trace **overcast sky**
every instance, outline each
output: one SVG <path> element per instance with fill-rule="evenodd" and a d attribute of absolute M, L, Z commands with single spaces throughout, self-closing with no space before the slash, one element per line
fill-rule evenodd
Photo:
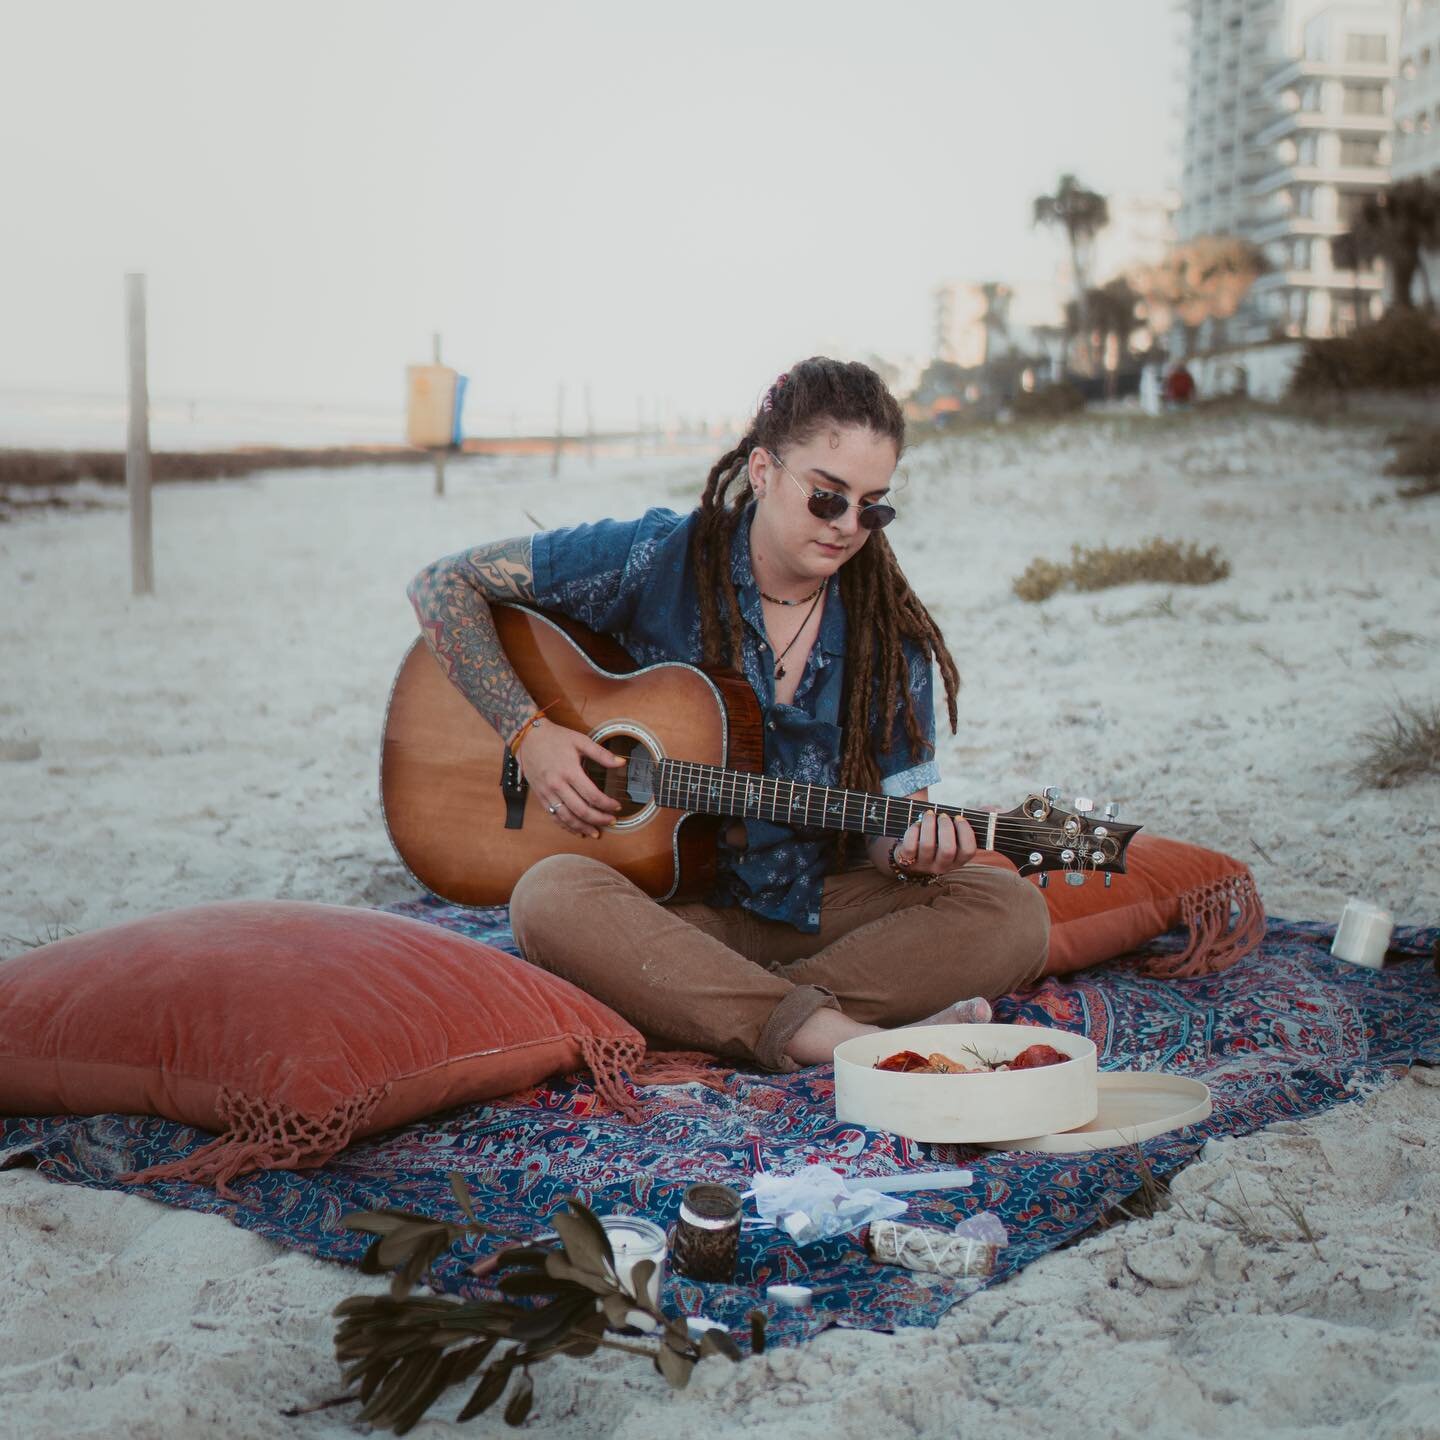
<path fill-rule="evenodd" d="M 1173 178 L 1174 20 L 1168 0 L 788 0 L 507 0 L 246 0 L 0 1 L 0 385 L 116 392 L 123 388 L 122 273 L 149 274 L 152 390 L 156 395 L 395 403 L 407 362 L 426 359 L 435 328 L 486 413 L 547 413 L 560 380 L 575 398 L 588 381 L 601 419 L 633 420 L 637 396 L 690 416 L 742 412 L 780 367 L 822 346 L 854 352 L 928 354 L 933 284 L 945 278 L 1023 282 L 1052 271 L 1058 238 L 1029 228 L 1030 201 L 1067 169 L 1106 193 L 1156 190 Z"/>

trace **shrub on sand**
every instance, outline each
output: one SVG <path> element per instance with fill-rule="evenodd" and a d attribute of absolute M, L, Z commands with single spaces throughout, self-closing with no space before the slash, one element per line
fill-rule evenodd
<path fill-rule="evenodd" d="M 1401 489 L 1398 493 L 1405 498 L 1417 498 L 1421 496 L 1440 493 L 1440 429 L 1429 429 L 1404 433 L 1390 439 L 1398 447 L 1395 456 L 1386 467 L 1387 475 L 1417 477 L 1421 483 Z"/>
<path fill-rule="evenodd" d="M 1382 723 L 1360 736 L 1369 751 L 1351 770 L 1354 778 L 1371 787 L 1386 789 L 1395 788 L 1427 775 L 1440 775 L 1440 702 L 1427 708 L 1403 703 L 1388 713 Z"/>
<path fill-rule="evenodd" d="M 1308 341 L 1290 383 L 1293 394 L 1301 395 L 1358 389 L 1417 389 L 1440 384 L 1440 328 L 1421 312 L 1397 310 L 1347 336 Z"/>
<path fill-rule="evenodd" d="M 1043 601 L 1067 585 L 1077 591 L 1093 591 L 1126 584 L 1151 582 L 1195 585 L 1213 583 L 1229 576 L 1231 568 L 1214 547 L 1203 551 L 1193 544 L 1154 538 L 1140 546 L 1083 548 L 1073 545 L 1070 564 L 1059 564 L 1037 557 L 1013 583 L 1014 592 L 1023 600 L 1033 603 Z"/>
<path fill-rule="evenodd" d="M 1015 396 L 1011 405 L 1013 415 L 1017 418 L 1059 418 L 1079 412 L 1085 408 L 1085 398 L 1079 388 L 1067 381 L 1043 386 L 1032 392 L 1022 391 Z"/>

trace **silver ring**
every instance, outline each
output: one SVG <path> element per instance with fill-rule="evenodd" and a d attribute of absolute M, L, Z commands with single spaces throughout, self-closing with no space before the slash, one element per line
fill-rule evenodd
<path fill-rule="evenodd" d="M 563 802 L 557 801 L 556 803 L 547 807 L 547 812 L 553 816 L 560 809 Z"/>

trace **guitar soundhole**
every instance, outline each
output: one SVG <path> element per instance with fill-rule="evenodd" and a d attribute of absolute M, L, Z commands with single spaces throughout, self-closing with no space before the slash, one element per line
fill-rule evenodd
<path fill-rule="evenodd" d="M 650 803 L 653 793 L 651 776 L 653 761 L 649 750 L 637 736 L 618 733 L 604 737 L 600 742 L 605 749 L 626 759 L 629 763 L 623 768 L 606 769 L 593 760 L 581 761 L 587 776 L 607 795 L 619 801 L 621 807 L 616 821 L 622 822 L 634 816 Z"/>

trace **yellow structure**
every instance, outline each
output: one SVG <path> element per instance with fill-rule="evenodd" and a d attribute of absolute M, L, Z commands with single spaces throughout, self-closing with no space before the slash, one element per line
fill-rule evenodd
<path fill-rule="evenodd" d="M 436 364 L 407 366 L 407 416 L 406 439 L 408 444 L 421 448 L 447 448 L 455 444 L 458 374 L 452 367 Z"/>

